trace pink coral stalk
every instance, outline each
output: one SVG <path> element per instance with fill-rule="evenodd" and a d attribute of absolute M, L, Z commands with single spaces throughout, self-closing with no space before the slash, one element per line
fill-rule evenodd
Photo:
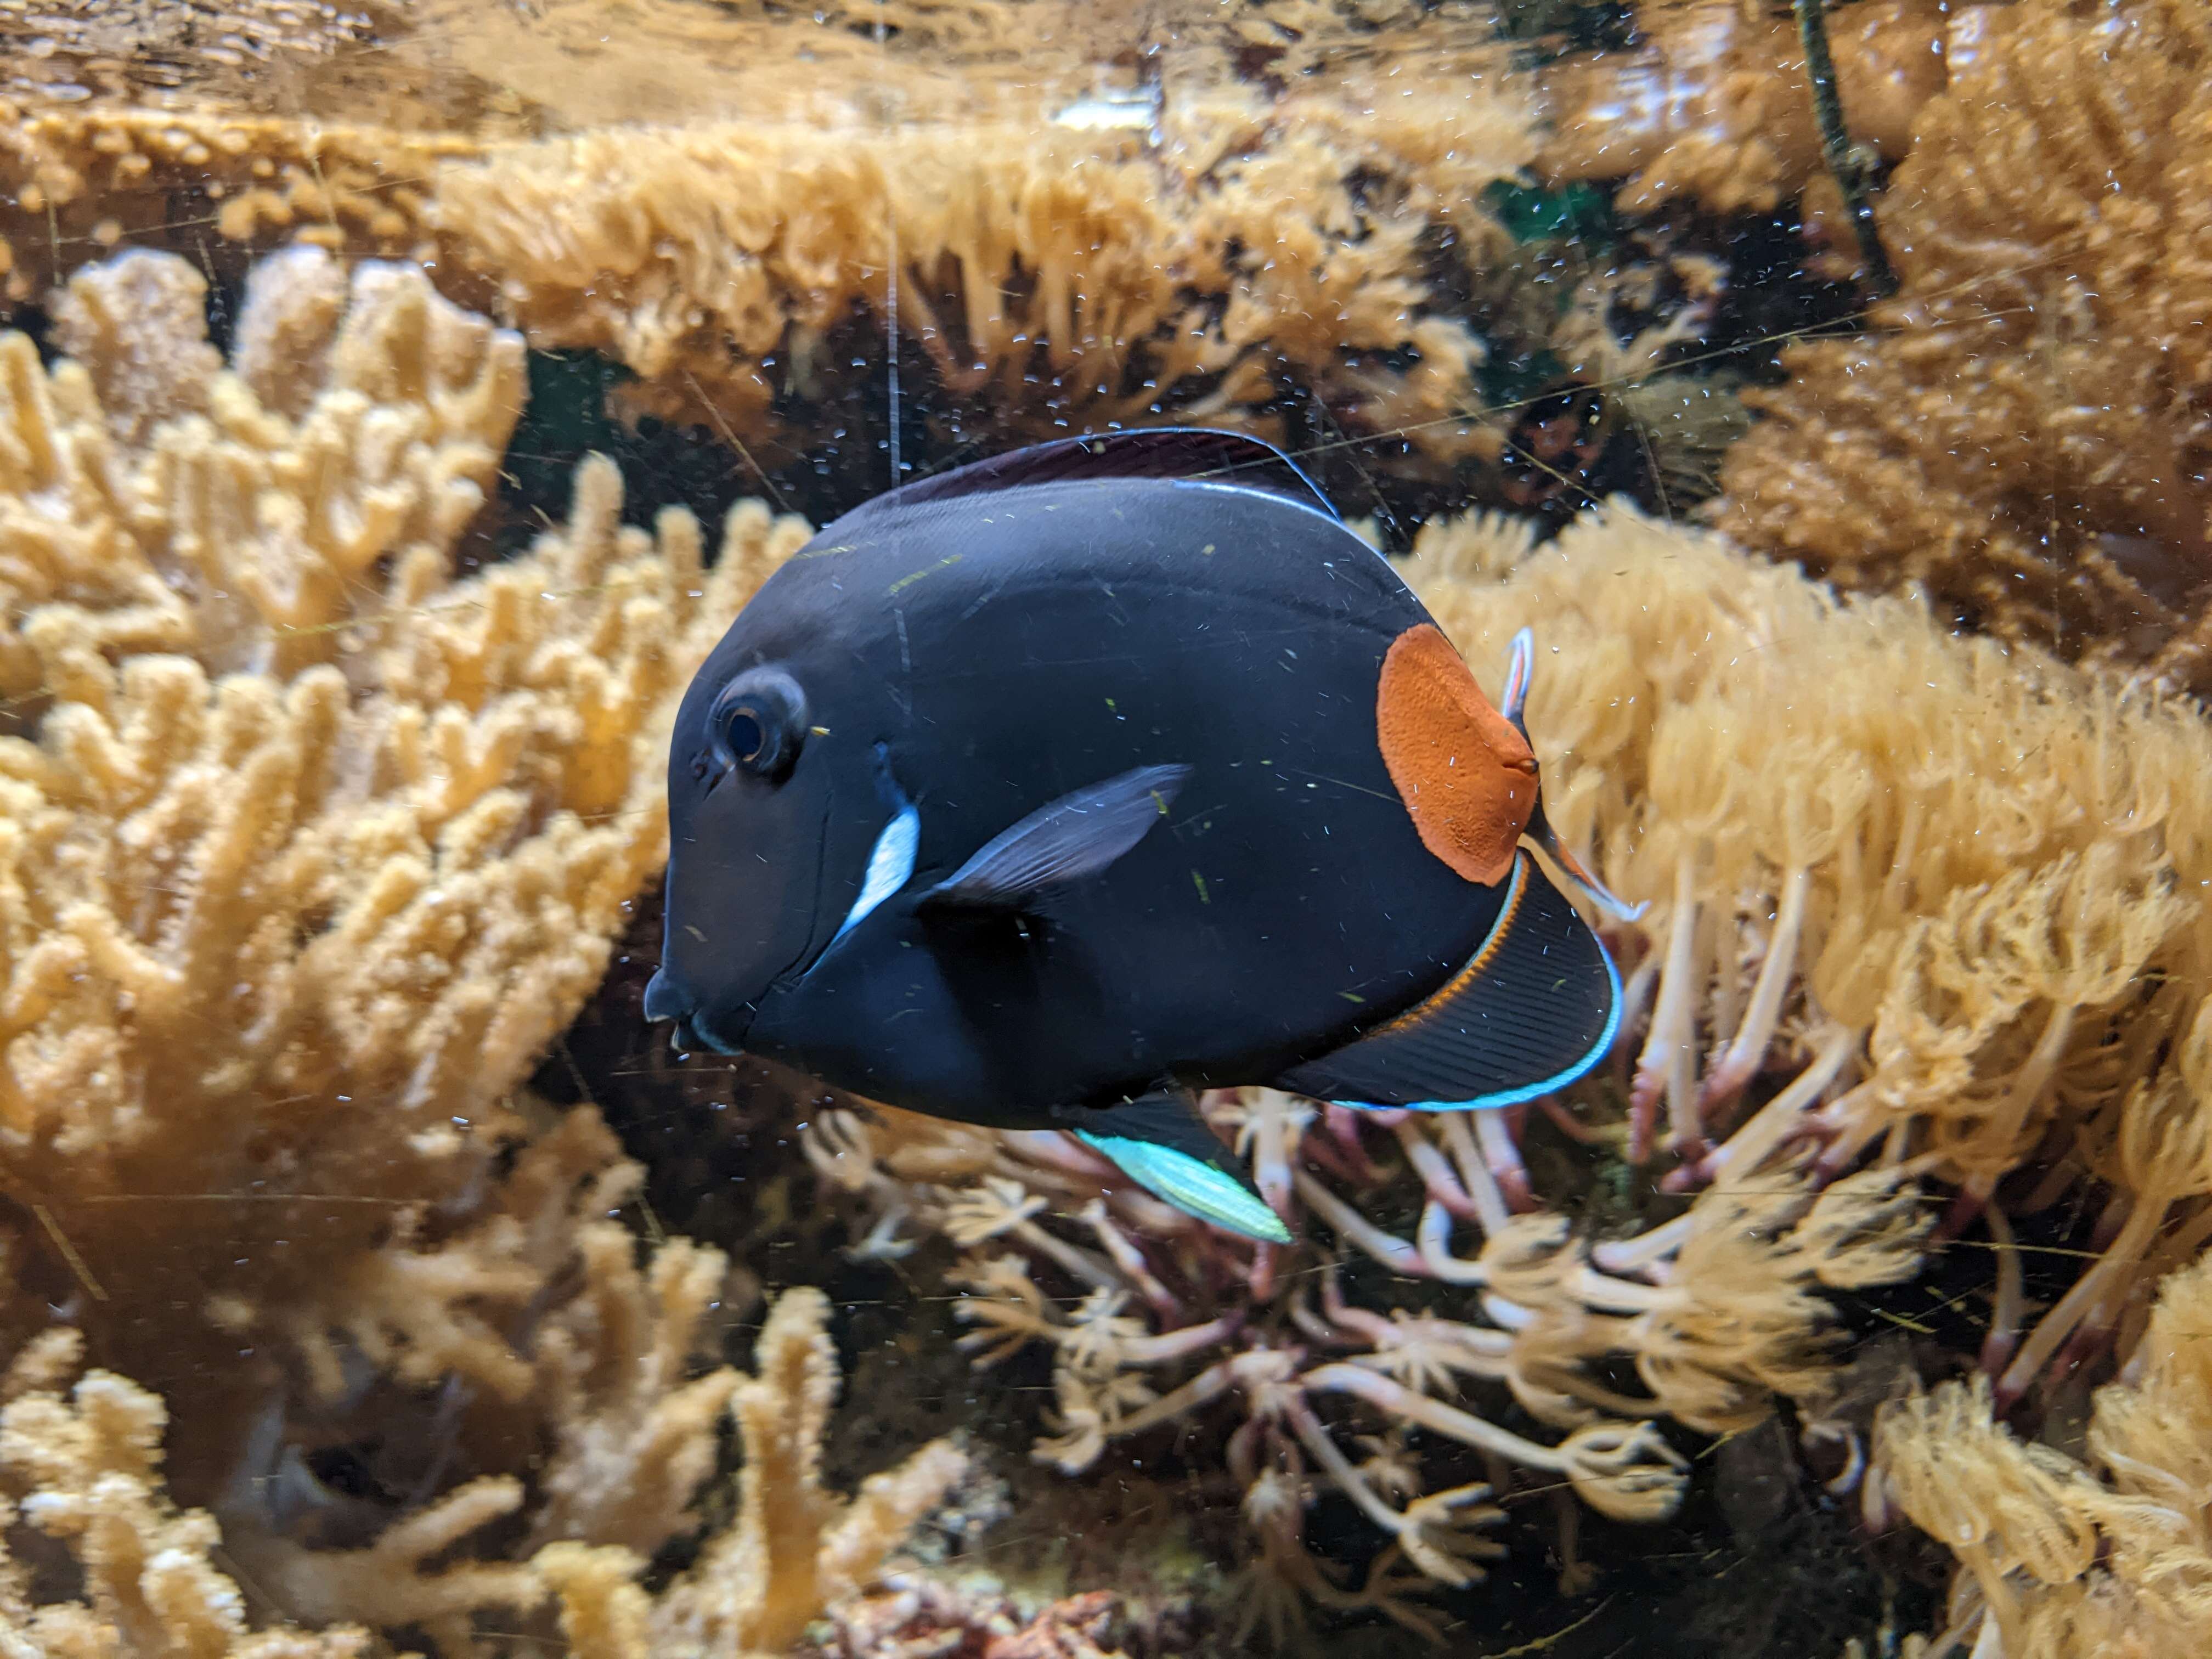
<path fill-rule="evenodd" d="M 1456 1112 L 1441 1115 L 1437 1127 L 1451 1154 L 1464 1188 L 1476 1206 L 1476 1218 L 1486 1237 L 1495 1237 L 1509 1224 L 1510 1213 L 1504 1197 L 1479 1149 L 1468 1113 Z"/>
<path fill-rule="evenodd" d="M 1255 1246 L 1251 1266 L 1246 1279 L 1247 1290 L 1255 1305 L 1264 1305 L 1273 1302 L 1279 1286 L 1277 1274 L 1282 1252 L 1280 1247 L 1271 1243 L 1261 1242 Z"/>
<path fill-rule="evenodd" d="M 1194 1413 L 1236 1389 L 1262 1391 L 1279 1385 L 1294 1375 L 1304 1357 L 1302 1348 L 1250 1349 L 1214 1364 L 1178 1388 L 1119 1419 L 1109 1431 L 1115 1437 L 1132 1436 Z"/>
<path fill-rule="evenodd" d="M 1103 1200 L 1093 1200 L 1081 1212 L 1081 1218 L 1092 1230 L 1111 1260 L 1158 1315 L 1170 1322 L 1182 1317 L 1182 1302 L 1153 1274 L 1141 1250 L 1113 1221 Z"/>
<path fill-rule="evenodd" d="M 1232 1338 L 1243 1323 L 1244 1314 L 1240 1310 L 1221 1316 L 1203 1324 L 1191 1326 L 1150 1336 L 1121 1338 L 1115 1345 L 1115 1356 L 1130 1366 L 1147 1366 L 1183 1358 Z"/>
<path fill-rule="evenodd" d="M 1051 1130 L 1018 1130 L 1004 1132 L 1003 1139 L 1007 1147 L 1034 1164 L 1091 1180 L 1111 1182 L 1121 1178 L 1115 1167 L 1064 1132 Z"/>
<path fill-rule="evenodd" d="M 1473 1114 L 1474 1132 L 1486 1164 L 1509 1208 L 1522 1214 L 1538 1207 L 1527 1170 L 1515 1138 L 1525 1119 L 1526 1107 L 1513 1107 L 1502 1111 L 1482 1111 Z"/>
<path fill-rule="evenodd" d="M 1672 1150 L 1688 1159 L 1702 1152 L 1704 1139 L 1694 1091 L 1695 993 L 1692 971 L 1698 919 L 1694 855 L 1686 850 L 1679 857 L 1665 964 L 1661 972 L 1656 1005 L 1631 1089 L 1631 1160 L 1638 1164 L 1648 1159 L 1655 1135 L 1657 1104 L 1663 1094 L 1668 1103 Z"/>
<path fill-rule="evenodd" d="M 1608 1128 L 1583 1122 L 1568 1104 L 1557 1097 L 1547 1096 L 1534 1103 L 1560 1131 L 1579 1144 L 1586 1146 L 1603 1146 L 1613 1138 Z"/>
<path fill-rule="evenodd" d="M 1429 1274 L 1446 1283 L 1477 1285 L 1487 1284 L 1487 1271 L 1480 1260 L 1458 1257 L 1450 1251 L 1451 1218 L 1441 1205 L 1432 1202 L 1425 1206 L 1417 1233 L 1418 1248 L 1424 1267 Z"/>
<path fill-rule="evenodd" d="M 1591 1257 L 1597 1267 L 1610 1275 L 1639 1274 L 1650 1277 L 1662 1277 L 1665 1263 L 1688 1237 L 1693 1224 L 1692 1215 L 1686 1213 L 1630 1238 L 1604 1241 L 1592 1247 Z"/>
<path fill-rule="evenodd" d="M 1454 1172 L 1443 1150 L 1424 1133 L 1423 1127 L 1410 1114 L 1397 1118 L 1391 1127 L 1412 1168 L 1419 1176 L 1432 1201 L 1441 1204 L 1454 1215 L 1462 1219 L 1479 1220 L 1480 1212 L 1476 1202 Z"/>
<path fill-rule="evenodd" d="M 1241 1121 L 1235 1148 L 1249 1158 L 1253 1181 L 1267 1204 L 1287 1224 L 1291 1219 L 1291 1168 L 1309 1122 L 1318 1109 L 1295 1097 L 1271 1090 L 1249 1088 L 1234 1091 Z"/>
<path fill-rule="evenodd" d="M 1798 942 L 1804 918 L 1810 883 L 1809 868 L 1793 866 L 1785 874 L 1773 927 L 1748 1006 L 1734 1039 L 1708 1073 L 1699 1091 L 1698 1109 L 1701 1118 L 1709 1121 L 1716 1109 L 1735 1097 L 1763 1066 L 1796 964 Z"/>
<path fill-rule="evenodd" d="M 1649 1520 L 1668 1512 L 1679 1498 L 1687 1463 L 1669 1448 L 1650 1424 L 1603 1423 L 1577 1431 L 1558 1448 L 1545 1446 L 1406 1386 L 1369 1368 L 1346 1362 L 1333 1362 L 1308 1371 L 1299 1381 L 1306 1393 L 1349 1392 L 1397 1420 L 1418 1425 L 1470 1447 L 1490 1452 L 1527 1468 L 1563 1474 L 1588 1504 L 1615 1520 Z"/>
<path fill-rule="evenodd" d="M 1304 1170 L 1296 1176 L 1296 1189 L 1299 1198 L 1346 1243 L 1357 1246 L 1389 1268 L 1412 1277 L 1428 1277 L 1427 1269 L 1417 1249 L 1405 1241 L 1382 1231 Z"/>
<path fill-rule="evenodd" d="M 2002 1414 L 2024 1396 L 2038 1376 L 2057 1356 L 2066 1341 L 2098 1306 L 2117 1283 L 2135 1268 L 2164 1218 L 2165 1206 L 2139 1203 L 2125 1194 L 2115 1197 L 2105 1213 L 2108 1219 L 2117 1213 L 2125 1218 L 2112 1246 L 2043 1317 L 1998 1379 L 1993 1392 L 1996 1410 Z"/>
<path fill-rule="evenodd" d="M 1121 1184 L 1111 1187 L 1105 1195 L 1109 1205 L 1138 1234 L 1156 1238 L 1178 1237 L 1211 1231 L 1204 1224 L 1133 1186 L 1116 1171 L 1113 1179 Z"/>
<path fill-rule="evenodd" d="M 1680 1192 L 1711 1182 L 1729 1169 L 1753 1169 L 1790 1139 L 1830 1121 L 1850 1120 L 1847 1109 L 1855 1097 L 1849 1095 L 1823 1113 L 1813 1114 L 1809 1109 L 1836 1079 L 1856 1051 L 1858 1038 L 1846 1028 L 1831 1028 L 1805 1068 L 1723 1144 L 1696 1162 L 1670 1172 L 1662 1184 L 1665 1191 Z M 1817 1178 L 1824 1182 L 1840 1175 L 1849 1162 L 1830 1168 L 1824 1155 Z M 1870 1110 L 1856 1115 L 1871 1122 L 1876 1115 Z"/>
<path fill-rule="evenodd" d="M 2024 1282 L 2019 1252 L 2011 1227 L 2002 1210 L 1993 1201 L 1984 1206 L 1984 1214 L 1997 1258 L 1996 1287 L 1990 1328 L 1982 1348 L 1979 1363 L 1984 1372 L 1994 1378 L 2002 1373 L 2018 1345 L 2025 1308 Z"/>
<path fill-rule="evenodd" d="M 2085 1364 L 2107 1348 L 2130 1304 L 2142 1299 L 2159 1273 L 2142 1272 L 2144 1263 L 2137 1262 L 2136 1273 L 2112 1275 L 2101 1295 L 2058 1355 L 2051 1369 L 2060 1377 Z M 2202 1211 L 2160 1243 L 2160 1252 L 2167 1261 L 2191 1261 L 2212 1233 L 2212 1210 Z"/>
<path fill-rule="evenodd" d="M 1388 1179 L 1388 1171 L 1375 1163 L 1366 1149 L 1363 1135 L 1363 1120 L 1371 1118 L 1381 1123 L 1391 1115 L 1386 1112 L 1368 1113 L 1332 1103 L 1323 1108 L 1322 1121 L 1328 1133 L 1328 1139 L 1313 1149 L 1327 1146 L 1341 1154 L 1341 1161 L 1335 1165 L 1337 1172 L 1353 1184 L 1364 1188 L 1380 1184 Z"/>

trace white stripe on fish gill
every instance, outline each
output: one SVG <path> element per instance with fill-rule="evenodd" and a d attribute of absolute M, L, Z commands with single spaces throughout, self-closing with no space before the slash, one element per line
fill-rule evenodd
<path fill-rule="evenodd" d="M 890 820 L 876 841 L 866 869 L 861 890 L 831 943 L 836 941 L 896 892 L 911 878 L 915 866 L 919 841 L 919 813 L 909 802 Z"/>

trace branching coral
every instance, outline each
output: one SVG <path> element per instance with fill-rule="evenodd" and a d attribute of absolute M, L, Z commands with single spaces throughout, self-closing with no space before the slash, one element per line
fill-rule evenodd
<path fill-rule="evenodd" d="M 864 1584 L 886 1553 L 942 1497 L 963 1468 L 963 1455 L 943 1441 L 923 1449 L 897 1470 L 871 1477 L 849 1504 L 836 1501 L 820 1484 L 821 1436 L 838 1382 L 834 1351 L 825 1330 L 829 1304 L 817 1291 L 787 1291 L 772 1311 L 760 1337 L 757 1377 L 738 1389 L 732 1413 L 748 1448 L 738 1523 L 707 1545 L 697 1565 L 659 1601 L 650 1653 L 673 1656 L 779 1651 L 789 1645 L 825 1605 Z"/>
<path fill-rule="evenodd" d="M 374 1631 L 410 1630 L 447 1656 L 492 1651 L 498 1622 L 559 1620 L 578 1648 L 608 1653 L 780 1650 L 831 1601 L 854 1591 L 963 1469 L 940 1443 L 840 1504 L 816 1475 L 836 1375 L 818 1293 L 790 1291 L 769 1315 L 754 1379 L 707 1365 L 731 1273 L 721 1253 L 672 1239 L 644 1261 L 617 1212 L 642 1180 L 588 1107 L 548 1123 L 517 1085 L 599 977 L 628 902 L 664 854 L 663 757 L 674 696 L 730 613 L 805 530 L 738 510 L 711 573 L 689 516 L 665 513 L 654 534 L 620 525 L 621 480 L 603 460 L 581 469 L 569 526 L 465 581 L 451 571 L 520 406 L 520 343 L 396 266 L 338 267 L 305 246 L 255 270 L 227 368 L 205 340 L 199 275 L 172 256 L 137 252 L 80 273 L 55 311 L 64 360 L 47 370 L 21 336 L 0 337 L 6 374 L 0 563 L 10 585 L 6 662 L 21 735 L 0 739 L 5 862 L 0 1181 L 9 1197 L 9 1341 L 28 1343 L 0 1393 L 0 1480 L 16 1520 L 74 1550 L 84 1583 L 75 1601 L 11 1562 L 0 1573 L 0 1616 L 50 1651 L 360 1652 Z M 748 1455 L 733 1522 L 653 1605 L 635 1582 L 646 1559 L 689 1533 L 730 1409 Z M 215 1512 L 175 1510 L 156 1468 L 165 1410 L 188 1424 L 175 1475 Z M 65 1389 L 82 1350 L 162 1382 L 169 1403 L 104 1370 Z M 366 1461 L 353 1493 L 323 1479 L 330 1454 Z"/>
<path fill-rule="evenodd" d="M 338 1627 L 318 1636 L 281 1631 L 252 1637 L 240 1588 L 211 1559 L 220 1532 L 204 1511 L 178 1511 L 162 1488 L 160 1468 L 166 1413 L 161 1399 L 112 1372 L 91 1371 L 63 1393 L 76 1364 L 73 1334 L 56 1332 L 19 1355 L 0 1387 L 0 1532 L 19 1537 L 27 1529 L 63 1550 L 82 1579 L 82 1594 L 59 1601 L 34 1594 L 32 1566 L 0 1541 L 0 1638 L 10 1652 L 81 1659 L 121 1651 L 152 1655 L 234 1655 L 245 1659 L 342 1659 L 368 1650 L 368 1632 Z"/>
<path fill-rule="evenodd" d="M 642 1559 L 617 1543 L 557 1542 L 508 1562 L 473 1558 L 466 1540 L 525 1503 L 521 1481 L 498 1476 L 465 1482 L 356 1551 L 315 1550 L 252 1532 L 226 1540 L 210 1514 L 174 1508 L 160 1478 L 166 1412 L 161 1398 L 114 1374 L 93 1370 L 69 1386 L 78 1364 L 75 1333 L 53 1332 L 25 1349 L 0 1386 L 0 1522 L 58 1543 L 82 1574 L 82 1595 L 62 1601 L 34 1588 L 32 1573 L 0 1544 L 0 1632 L 22 1651 L 70 1656 L 113 1653 L 235 1655 L 240 1659 L 313 1659 L 371 1651 L 370 1625 L 422 1630 L 445 1656 L 501 1651 L 497 1637 L 479 1634 L 485 1613 L 526 1615 L 555 1600 L 562 1631 L 576 1650 L 619 1659 L 684 1651 L 703 1633 L 720 1654 L 782 1652 L 802 1626 L 871 1579 L 886 1555 L 962 1472 L 963 1456 L 940 1442 L 869 1484 L 849 1506 L 829 1498 L 812 1477 L 836 1376 L 819 1293 L 795 1291 L 778 1301 L 762 1334 L 756 1378 L 719 1370 L 700 1380 L 739 1399 L 737 1418 L 746 1455 L 738 1518 L 656 1601 L 635 1583 Z M 628 1261 L 586 1267 L 594 1305 L 653 1323 Z M 600 1449 L 608 1478 L 652 1474 L 633 1450 Z M 316 1634 L 292 1623 L 250 1632 L 272 1610 L 307 1626 L 350 1617 Z M 595 1358 L 616 1365 L 627 1357 L 618 1340 Z M 711 1420 L 690 1431 L 704 1449 L 712 1445 Z M 630 1530 L 632 1542 L 657 1546 L 664 1534 Z M 692 1328 L 687 1315 L 670 1322 L 679 1344 Z M 679 1273 L 700 1255 L 678 1246 Z M 248 1583 L 260 1616 L 248 1621 Z"/>
<path fill-rule="evenodd" d="M 1718 1433 L 1753 1424 L 1779 1393 L 1821 1414 L 1835 1380 L 1827 1294 L 1892 1283 L 1915 1272 L 1950 1194 L 1948 1226 L 2036 1209 L 2084 1188 L 2107 1195 L 2109 1250 L 2071 1292 L 1992 1354 L 1998 1390 L 2018 1395 L 2053 1358 L 2135 1328 L 2152 1285 L 2212 1233 L 2203 1128 L 2212 955 L 2203 910 L 2179 897 L 2209 878 L 2212 731 L 2199 716 L 1990 642 L 1960 641 L 1906 601 L 1838 602 L 1800 576 L 1615 507 L 1534 550 L 1524 528 L 1478 518 L 1425 531 L 1407 574 L 1473 662 L 1501 661 L 1513 630 L 1533 625 L 1546 654 L 1528 721 L 1543 739 L 1553 817 L 1616 890 L 1652 901 L 1640 928 L 1617 931 L 1635 1013 L 1616 1064 L 1626 1121 L 1554 1111 L 1568 1132 L 1649 1157 L 1663 1121 L 1686 1212 L 1632 1237 L 1581 1240 L 1534 1205 L 1507 1115 L 1359 1115 L 1259 1089 L 1209 1097 L 1207 1109 L 1301 1238 L 1289 1252 L 1248 1249 L 1168 1215 L 1055 1136 L 993 1136 L 890 1114 L 817 1114 L 810 1134 L 819 1169 L 867 1205 L 860 1250 L 894 1254 L 926 1230 L 963 1247 L 969 1348 L 986 1365 L 1036 1342 L 1054 1353 L 1057 1416 L 1037 1455 L 1079 1470 L 1113 1440 L 1206 1413 L 1242 1416 L 1229 1442 L 1264 1577 L 1335 1605 L 1373 1606 L 1413 1623 L 1413 1574 L 1460 1583 L 1481 1569 L 1487 1480 L 1391 1445 L 1394 1427 L 1562 1479 L 1608 1515 L 1663 1514 L 1683 1476 L 1647 1415 Z M 1322 1485 L 1344 1492 L 1393 1544 L 1364 1585 L 1347 1590 L 1303 1553 L 1302 1515 Z M 1561 1440 L 1508 1432 L 1477 1408 L 1501 1391 Z M 1399 1286 L 1380 1307 L 1356 1288 L 1379 1266 Z M 1998 1323 L 2023 1319 L 2017 1294 L 1998 1297 Z M 1364 1263 L 1341 1289 L 1330 1258 Z M 1346 1435 L 1385 1430 L 1357 1454 Z"/>
<path fill-rule="evenodd" d="M 37 99 L 0 98 L 0 295 L 24 301 L 124 243 L 191 249 L 204 262 L 227 241 L 263 248 L 292 237 L 356 252 L 388 255 L 429 250 L 420 222 L 430 173 L 441 158 L 477 154 L 482 146 L 473 139 L 188 109 L 167 112 L 127 105 L 56 103 Z"/>
<path fill-rule="evenodd" d="M 672 1239 L 640 1270 L 633 1235 L 604 1218 L 641 1179 L 588 1109 L 572 1113 L 526 1146 L 489 1214 L 441 1244 L 388 1248 L 361 1282 L 334 1284 L 327 1297 L 333 1321 L 346 1319 L 374 1370 L 403 1382 L 438 1379 L 462 1411 L 400 1419 L 409 1452 L 440 1466 L 481 1468 L 505 1458 L 514 1472 L 476 1476 L 349 1551 L 306 1547 L 295 1540 L 306 1518 L 343 1505 L 289 1449 L 247 1479 L 228 1508 L 229 1553 L 289 1616 L 310 1626 L 343 1619 L 373 1626 L 424 1626 L 446 1655 L 480 1652 L 487 1610 L 531 1613 L 553 1591 L 570 1642 L 610 1655 L 781 1652 L 823 1610 L 868 1584 L 884 1559 L 963 1473 L 964 1455 L 939 1441 L 841 1501 L 820 1485 L 821 1444 L 838 1382 L 824 1297 L 809 1288 L 785 1292 L 770 1310 L 755 1349 L 755 1376 L 697 1366 L 728 1272 L 721 1253 Z M 653 1598 L 635 1583 L 654 1552 L 698 1528 L 692 1504 L 710 1475 L 726 1410 L 745 1453 L 731 1522 L 703 1540 L 692 1566 Z M 465 1540 L 500 1522 L 508 1559 L 484 1558 Z M 362 1330 L 360 1310 L 377 1310 L 380 1330 Z M 287 1493 L 297 1512 L 280 1512 L 270 1493 Z"/>
<path fill-rule="evenodd" d="M 620 480 L 604 462 L 581 470 L 572 522 L 521 557 L 454 583 L 452 552 L 478 506 L 520 399 L 520 343 L 438 299 L 418 273 L 366 265 L 344 280 L 306 249 L 257 272 L 233 369 L 206 377 L 195 274 L 167 255 L 133 254 L 79 278 L 60 325 L 64 340 L 99 355 L 45 370 L 21 336 L 0 336 L 0 568 L 9 586 L 6 687 L 37 735 L 2 739 L 0 1182 L 8 1194 L 16 1331 L 47 1297 L 82 1321 L 97 1358 L 159 1382 L 182 1411 L 193 1389 L 248 1384 L 292 1311 L 467 1191 L 514 1122 L 506 1097 L 599 979 L 625 904 L 662 857 L 662 744 L 673 696 L 731 611 L 799 532 L 754 508 L 736 515 L 711 574 L 688 516 L 664 514 L 656 536 L 619 526 Z"/>
<path fill-rule="evenodd" d="M 1766 417 L 1728 459 L 1722 523 L 1741 538 L 1856 587 L 1918 587 L 1984 627 L 2076 654 L 2145 665 L 2156 679 L 2197 690 L 2212 681 L 2203 611 L 2212 515 L 2206 435 L 2212 414 L 2212 318 L 2203 297 L 2212 260 L 2212 27 L 2202 6 L 2143 0 L 2107 9 L 2045 3 L 1966 13 L 1949 91 L 1921 112 L 1913 155 L 1896 173 L 1880 210 L 1884 241 L 1895 252 L 1904 286 L 1863 337 L 1802 344 L 1784 353 L 1792 381 L 1753 399 Z"/>

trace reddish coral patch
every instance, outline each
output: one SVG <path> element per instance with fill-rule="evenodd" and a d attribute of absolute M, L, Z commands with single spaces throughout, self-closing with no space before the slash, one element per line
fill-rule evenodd
<path fill-rule="evenodd" d="M 1425 847 L 1464 878 L 1490 886 L 1504 879 L 1536 804 L 1537 763 L 1524 737 L 1489 701 L 1453 647 L 1435 625 L 1424 623 L 1407 629 L 1393 641 L 1383 661 L 1377 689 L 1376 720 L 1380 749 L 1389 773 Z"/>

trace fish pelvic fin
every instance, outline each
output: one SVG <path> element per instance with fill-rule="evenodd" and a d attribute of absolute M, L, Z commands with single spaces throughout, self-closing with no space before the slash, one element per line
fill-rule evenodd
<path fill-rule="evenodd" d="M 1066 794 L 1030 813 L 988 842 L 951 875 L 921 896 L 925 904 L 1018 908 L 1049 889 L 1100 873 L 1132 849 L 1165 817 L 1192 769 L 1177 763 L 1137 768 Z"/>
<path fill-rule="evenodd" d="M 1292 1236 L 1205 1122 L 1189 1091 L 1178 1088 L 1158 1091 L 1116 1106 L 1085 1111 L 1072 1131 L 1079 1140 L 1108 1159 L 1139 1186 L 1176 1209 L 1223 1230 L 1267 1243 L 1289 1245 Z"/>
<path fill-rule="evenodd" d="M 1359 1106 L 1468 1110 L 1515 1104 L 1556 1091 L 1587 1073 L 1613 1046 L 1622 1014 L 1619 973 L 1595 934 L 1524 848 L 1516 854 L 1504 903 L 1481 947 L 1443 987 L 1407 1011 L 1276 1079 L 1273 1086 L 1311 1097 Z"/>

